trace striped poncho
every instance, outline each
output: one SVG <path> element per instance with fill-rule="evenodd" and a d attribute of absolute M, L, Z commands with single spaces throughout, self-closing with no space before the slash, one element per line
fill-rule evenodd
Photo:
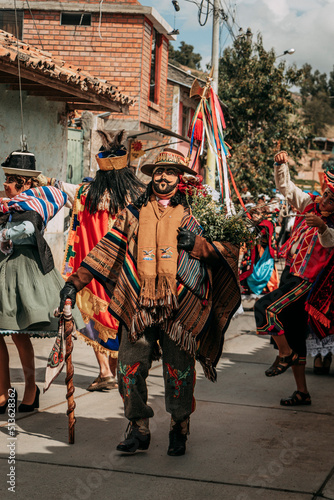
<path fill-rule="evenodd" d="M 238 248 L 228 243 L 212 242 L 212 251 L 217 257 L 212 268 L 207 267 L 204 263 L 192 258 L 185 252 L 180 253 L 178 262 L 177 283 L 178 307 L 168 318 L 141 307 L 139 302 L 140 290 L 136 261 L 137 255 L 137 238 L 139 222 L 139 211 L 130 205 L 119 214 L 113 227 L 86 257 L 81 265 L 89 271 L 104 287 L 110 299 L 109 312 L 127 328 L 130 340 L 134 342 L 143 335 L 146 328 L 157 325 L 167 333 L 171 339 L 201 362 L 206 376 L 211 380 L 216 380 L 216 372 L 215 368 L 222 353 L 224 334 L 234 313 L 240 305 L 240 289 L 237 274 Z M 201 234 L 201 228 L 189 209 L 185 208 L 181 226 L 189 229 L 197 234 Z"/>

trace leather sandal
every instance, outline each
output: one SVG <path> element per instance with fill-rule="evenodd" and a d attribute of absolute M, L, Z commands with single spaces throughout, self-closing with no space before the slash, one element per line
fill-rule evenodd
<path fill-rule="evenodd" d="M 87 390 L 91 392 L 94 391 L 99 391 L 110 390 L 118 386 L 117 385 L 116 379 L 110 376 L 108 377 L 102 377 L 98 376 L 87 388 Z"/>
<path fill-rule="evenodd" d="M 285 406 L 296 406 L 307 405 L 311 405 L 311 398 L 309 393 L 304 393 L 300 391 L 295 391 L 290 397 L 285 399 L 281 399 L 280 404 L 280 405 Z"/>
<path fill-rule="evenodd" d="M 279 355 L 277 355 L 274 362 L 273 363 L 265 372 L 265 375 L 269 377 L 272 376 L 272 371 L 278 366 L 280 359 Z"/>
<path fill-rule="evenodd" d="M 273 365 L 265 372 L 266 376 L 271 377 L 279 375 L 283 373 L 290 367 L 299 363 L 299 355 L 293 351 L 292 351 L 290 355 L 288 356 L 283 357 L 279 357 L 279 361 L 276 367 Z"/>

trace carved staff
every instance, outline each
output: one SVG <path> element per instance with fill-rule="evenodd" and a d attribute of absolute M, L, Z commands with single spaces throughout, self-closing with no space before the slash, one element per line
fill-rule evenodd
<path fill-rule="evenodd" d="M 74 399 L 74 390 L 73 377 L 74 371 L 72 361 L 73 341 L 72 343 L 73 321 L 72 316 L 71 299 L 66 299 L 63 312 L 64 324 L 64 333 L 66 349 L 65 359 L 66 365 L 66 377 L 65 382 L 67 386 L 67 392 L 66 396 L 68 404 L 67 414 L 68 418 L 69 436 L 69 444 L 74 444 L 74 430 L 76 420 L 74 414 L 74 410 L 76 406 Z"/>

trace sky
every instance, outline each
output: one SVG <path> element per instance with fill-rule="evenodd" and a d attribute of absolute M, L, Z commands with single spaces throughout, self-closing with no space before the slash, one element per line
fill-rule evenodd
<path fill-rule="evenodd" d="M 246 31 L 249 27 L 254 35 L 260 32 L 263 38 L 263 43 L 266 50 L 273 48 L 278 56 L 291 48 L 295 48 L 295 53 L 281 58 L 286 60 L 287 64 L 295 64 L 300 68 L 306 63 L 311 65 L 313 70 L 317 70 L 328 75 L 333 69 L 334 63 L 334 0 L 217 0 L 228 15 L 228 21 L 233 27 L 233 31 L 237 36 L 239 27 Z M 179 29 L 180 33 L 173 45 L 177 50 L 181 41 L 194 46 L 194 52 L 202 54 L 202 69 L 205 69 L 205 64 L 211 62 L 212 23 L 211 13 L 205 26 L 200 26 L 198 20 L 198 6 L 202 0 L 178 0 L 180 11 L 176 13 L 171 0 L 139 0 L 144 5 L 154 7 L 165 20 L 170 24 L 172 28 Z M 231 39 L 227 27 L 223 24 L 220 31 L 220 48 L 221 54 L 225 47 L 231 44 Z M 215 0 L 209 0 L 211 4 Z M 206 5 L 207 0 L 202 3 Z"/>

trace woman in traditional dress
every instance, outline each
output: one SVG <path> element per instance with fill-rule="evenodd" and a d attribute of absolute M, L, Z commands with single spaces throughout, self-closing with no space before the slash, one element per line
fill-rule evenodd
<path fill-rule="evenodd" d="M 0 414 L 6 413 L 9 398 L 17 400 L 17 392 L 11 388 L 8 351 L 4 337 L 10 335 L 18 351 L 24 373 L 25 387 L 23 398 L 18 408 L 18 412 L 29 412 L 39 407 L 39 389 L 35 381 L 35 372 L 34 351 L 30 337 L 55 337 L 58 332 L 58 320 L 52 316 L 59 303 L 59 292 L 64 284 L 64 280 L 55 268 L 51 251 L 44 238 L 43 233 L 48 222 L 65 204 L 67 196 L 55 188 L 40 188 L 36 178 L 40 172 L 36 170 L 35 157 L 31 152 L 15 151 L 10 154 L 2 165 L 6 178 L 4 185 L 6 198 L 0 199 L 0 359 Z M 81 327 L 82 320 L 78 310 L 74 314 L 77 326 Z"/>
<path fill-rule="evenodd" d="M 258 300 L 255 305 L 255 317 L 258 334 L 271 334 L 279 350 L 279 360 L 266 371 L 266 375 L 271 377 L 283 374 L 291 365 L 294 374 L 297 390 L 289 397 L 281 400 L 280 404 L 284 406 L 311 405 L 311 398 L 307 388 L 305 373 L 306 355 L 306 344 L 308 315 L 305 309 L 305 303 L 309 292 L 318 275 L 331 259 L 334 251 L 334 176 L 330 177 L 325 174 L 325 179 L 327 186 L 322 197 L 305 193 L 291 181 L 287 161 L 287 153 L 283 151 L 275 155 L 275 176 L 276 186 L 279 190 L 296 209 L 298 213 L 290 238 L 280 250 L 281 256 L 286 259 L 286 266 L 282 274 L 279 288 Z"/>

